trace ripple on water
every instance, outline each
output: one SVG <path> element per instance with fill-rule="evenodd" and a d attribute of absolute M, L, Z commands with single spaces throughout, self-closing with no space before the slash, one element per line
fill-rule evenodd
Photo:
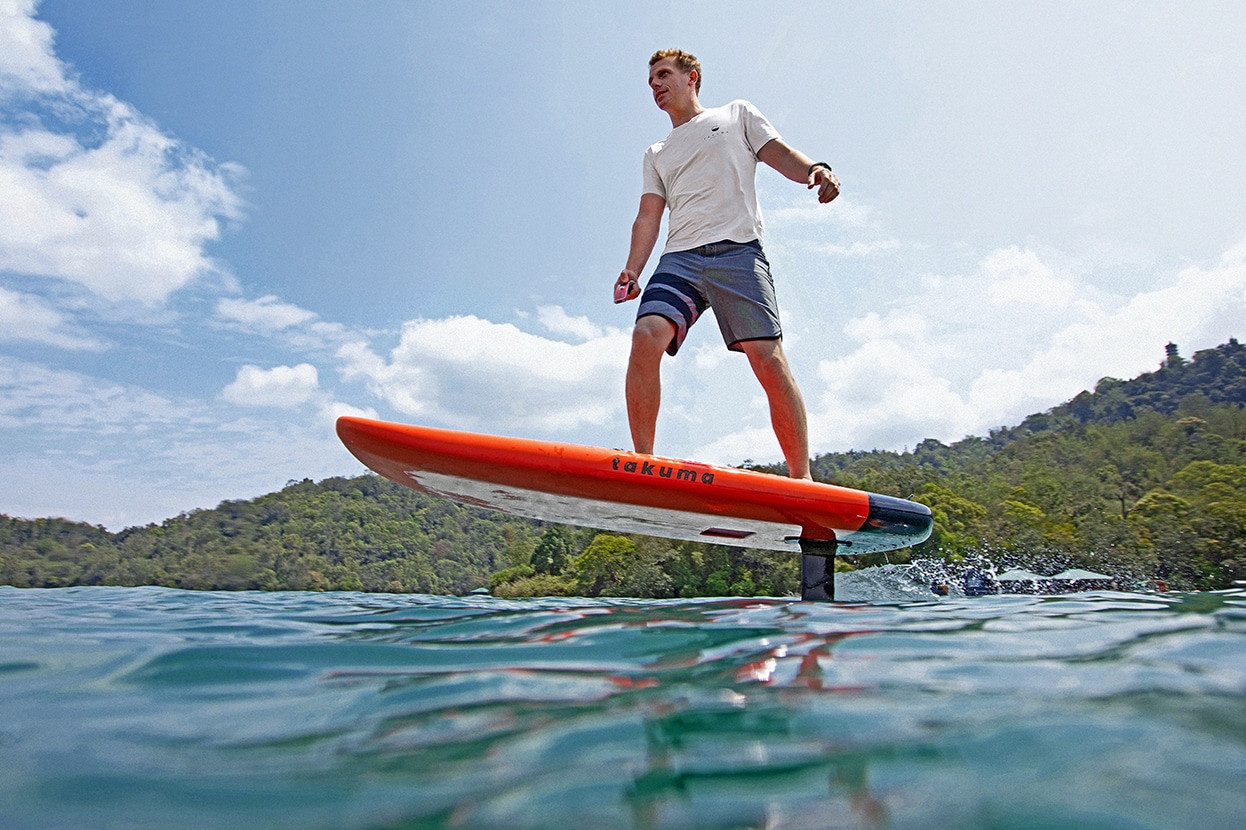
<path fill-rule="evenodd" d="M 0 799 L 9 827 L 324 827 L 1237 827 L 1246 806 L 1246 592 L 1160 596 L 1121 593 L 934 599 L 924 596 L 901 591 L 885 603 L 806 604 L 778 599 L 670 601 L 548 599 L 535 601 L 347 594 L 223 594 L 144 589 L 0 590 L 0 767 Z"/>

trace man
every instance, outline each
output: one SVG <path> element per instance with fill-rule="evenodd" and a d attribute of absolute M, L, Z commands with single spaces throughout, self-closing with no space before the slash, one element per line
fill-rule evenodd
<path fill-rule="evenodd" d="M 828 165 L 814 161 L 787 145 L 764 117 L 747 101 L 735 101 L 723 107 L 707 108 L 700 104 L 701 66 L 695 57 L 679 49 L 660 50 L 650 58 L 649 83 L 655 102 L 671 118 L 672 130 L 665 140 L 648 148 L 644 162 L 644 184 L 638 215 L 633 225 L 628 260 L 615 285 L 616 303 L 641 296 L 637 281 L 657 241 L 664 210 L 670 209 L 667 245 L 640 299 L 626 379 L 627 410 L 635 451 L 652 454 L 660 397 L 660 364 L 664 351 L 674 357 L 691 326 L 707 306 L 713 308 L 728 349 L 745 353 L 768 398 L 772 425 L 793 478 L 811 478 L 805 406 L 782 347 L 782 335 L 769 267 L 761 248 L 763 225 L 755 190 L 755 167 L 759 159 L 791 180 L 816 188 L 819 202 L 828 203 L 839 195 L 839 183 Z"/>

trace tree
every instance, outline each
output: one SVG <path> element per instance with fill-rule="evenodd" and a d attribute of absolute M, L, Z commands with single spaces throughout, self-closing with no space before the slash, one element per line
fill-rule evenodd
<path fill-rule="evenodd" d="M 567 526 L 559 524 L 550 524 L 545 529 L 531 556 L 531 564 L 537 573 L 546 574 L 560 574 L 573 554 L 575 541 L 573 533 Z"/>
<path fill-rule="evenodd" d="M 636 544 L 626 537 L 599 533 L 584 551 L 571 560 L 572 577 L 579 593 L 586 596 L 599 596 L 622 584 L 635 556 Z"/>

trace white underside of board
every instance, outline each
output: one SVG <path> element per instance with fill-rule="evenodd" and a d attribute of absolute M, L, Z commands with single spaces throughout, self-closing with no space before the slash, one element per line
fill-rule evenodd
<path fill-rule="evenodd" d="M 597 500 L 549 493 L 418 470 L 409 470 L 405 473 L 427 492 L 459 502 L 535 519 L 659 537 L 791 552 L 799 552 L 800 526 Z"/>

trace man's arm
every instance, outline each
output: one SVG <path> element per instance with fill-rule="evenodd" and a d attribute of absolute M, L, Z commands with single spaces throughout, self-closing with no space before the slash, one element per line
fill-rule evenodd
<path fill-rule="evenodd" d="M 632 227 L 630 247 L 627 262 L 615 285 L 625 285 L 638 282 L 640 276 L 659 236 L 662 217 L 666 206 L 666 200 L 654 193 L 646 193 L 641 196 L 639 211 Z M 640 295 L 640 290 L 637 284 L 630 289 L 626 299 L 631 300 Z"/>
<path fill-rule="evenodd" d="M 767 142 L 757 153 L 758 159 L 793 181 L 807 184 L 809 189 L 817 188 L 819 202 L 828 203 L 839 195 L 839 181 L 829 168 L 820 164 L 815 165 L 812 159 L 791 147 L 777 137 Z"/>

